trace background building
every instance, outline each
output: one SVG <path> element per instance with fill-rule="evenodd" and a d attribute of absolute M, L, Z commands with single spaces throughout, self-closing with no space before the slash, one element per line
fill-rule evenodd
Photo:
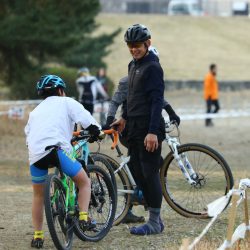
<path fill-rule="evenodd" d="M 102 12 L 111 13 L 150 13 L 167 14 L 168 10 L 168 6 L 169 2 L 175 0 L 100 0 L 102 8 Z M 234 14 L 234 13 L 239 14 L 243 14 L 248 15 L 249 11 L 250 0 L 197 0 L 200 4 L 203 10 L 205 15 L 220 16 L 230 16 Z M 235 11 L 234 9 L 238 9 L 239 11 Z M 182 0 L 187 1 L 189 0 Z"/>
<path fill-rule="evenodd" d="M 102 10 L 103 12 L 116 13 L 160 13 L 164 14 L 167 13 L 167 8 L 169 0 L 100 0 L 100 2 L 102 6 Z"/>

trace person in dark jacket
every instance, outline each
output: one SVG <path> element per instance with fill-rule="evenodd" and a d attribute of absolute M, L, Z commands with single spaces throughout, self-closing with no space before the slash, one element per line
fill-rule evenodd
<path fill-rule="evenodd" d="M 103 129 L 108 129 L 110 128 L 110 124 L 113 123 L 119 106 L 126 102 L 128 91 L 128 76 L 124 76 L 126 77 L 121 78 L 118 84 L 118 87 L 112 98 L 110 102 L 109 107 L 107 114 L 106 124 L 103 127 Z M 142 204 L 139 202 L 143 202 L 143 199 L 141 199 L 135 195 L 134 195 L 131 206 L 123 220 L 122 223 L 129 223 L 144 222 L 145 218 L 142 216 L 136 216 L 132 211 L 133 206 L 133 202 L 136 204 Z M 171 121 L 175 121 L 179 126 L 180 122 L 180 118 L 179 117 L 172 108 L 170 104 L 165 100 L 163 100 L 163 106 L 162 108 L 168 113 L 170 122 Z M 128 148 L 128 143 L 126 134 L 127 130 L 126 127 L 120 135 L 120 140 L 121 144 L 127 148 Z M 150 46 L 149 51 L 152 51 L 155 55 L 159 57 L 159 54 L 156 48 Z M 131 170 L 132 170 L 131 163 L 130 161 L 128 164 Z"/>
<path fill-rule="evenodd" d="M 79 101 L 84 107 L 87 111 L 88 110 L 92 115 L 94 111 L 94 105 L 95 103 L 97 98 L 97 94 L 98 94 L 104 98 L 102 99 L 108 99 L 108 96 L 101 83 L 97 79 L 97 78 L 91 75 L 90 74 L 89 69 L 85 67 L 82 67 L 78 72 L 79 77 L 77 78 L 76 82 L 77 90 L 79 94 Z"/>
<path fill-rule="evenodd" d="M 127 107 L 124 111 L 121 119 L 110 125 L 118 125 L 119 131 L 122 131 L 126 124 L 128 140 L 130 159 L 133 171 L 139 186 L 142 189 L 144 197 L 148 206 L 149 214 L 149 219 L 146 224 L 129 229 L 131 234 L 140 235 L 158 234 L 164 230 L 164 225 L 161 219 L 160 215 L 162 200 L 162 193 L 159 175 L 159 169 L 161 165 L 161 144 L 165 137 L 165 123 L 161 114 L 163 103 L 164 88 L 163 71 L 160 65 L 158 57 L 152 52 L 148 50 L 151 44 L 151 35 L 148 29 L 144 25 L 136 24 L 128 28 L 124 36 L 125 41 L 133 58 L 128 67 L 128 84 Z"/>

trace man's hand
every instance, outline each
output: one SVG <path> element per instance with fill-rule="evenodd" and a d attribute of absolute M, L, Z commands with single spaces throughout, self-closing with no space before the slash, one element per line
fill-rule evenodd
<path fill-rule="evenodd" d="M 105 126 L 104 124 L 102 127 L 103 130 L 107 130 L 110 129 L 110 124 L 112 124 L 113 123 L 115 118 L 112 116 L 108 116 L 106 120 Z"/>
<path fill-rule="evenodd" d="M 149 134 L 151 133 L 147 134 L 147 135 L 144 140 L 144 144 L 146 148 L 147 151 L 150 152 L 154 152 L 158 147 L 159 146 L 158 141 L 157 135 L 153 134 Z"/>
<path fill-rule="evenodd" d="M 169 116 L 169 120 L 171 121 L 175 121 L 179 127 L 180 123 L 180 118 L 175 112 L 169 103 L 168 105 L 164 107 L 164 108 L 168 114 Z"/>
<path fill-rule="evenodd" d="M 122 118 L 120 118 L 120 119 L 110 124 L 111 128 L 113 126 L 117 126 L 117 129 L 120 134 L 124 129 L 126 124 L 126 120 Z"/>

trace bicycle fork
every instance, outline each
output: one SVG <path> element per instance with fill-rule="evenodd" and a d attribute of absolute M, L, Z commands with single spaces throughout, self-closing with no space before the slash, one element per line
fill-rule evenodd
<path fill-rule="evenodd" d="M 197 176 L 196 172 L 193 170 L 192 166 L 187 157 L 185 153 L 183 153 L 179 155 L 178 153 L 177 146 L 179 146 L 180 145 L 176 138 L 171 138 L 169 139 L 168 140 L 168 144 L 178 165 L 178 166 L 182 172 L 185 178 L 188 182 L 190 185 L 194 185 L 197 183 L 194 180 Z"/>

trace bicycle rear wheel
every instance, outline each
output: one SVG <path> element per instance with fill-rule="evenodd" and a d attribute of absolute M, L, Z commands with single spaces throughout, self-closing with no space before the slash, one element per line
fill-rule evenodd
<path fill-rule="evenodd" d="M 45 211 L 47 222 L 50 234 L 56 248 L 60 250 L 66 250 L 71 249 L 72 244 L 73 240 L 73 220 L 67 212 L 65 201 L 65 190 L 63 186 L 59 177 L 55 174 L 51 174 L 46 178 L 45 189 L 45 198 L 44 196 Z"/>
<path fill-rule="evenodd" d="M 117 205 L 115 217 L 113 225 L 119 225 L 127 214 L 130 206 L 131 198 L 131 194 L 126 191 L 133 191 L 132 185 L 131 185 L 127 175 L 123 168 L 122 169 L 115 173 L 116 184 L 117 188 L 116 190 L 117 196 Z M 113 171 L 116 171 L 119 167 L 120 166 L 118 162 L 106 154 L 98 153 L 107 159 L 112 167 Z"/>
<path fill-rule="evenodd" d="M 91 181 L 91 198 L 88 212 L 90 217 L 96 221 L 96 228 L 89 231 L 85 231 L 83 232 L 80 228 L 77 222 L 74 227 L 74 231 L 78 238 L 84 241 L 98 241 L 105 237 L 111 228 L 114 220 L 116 208 L 115 197 L 115 193 L 113 185 L 108 174 L 101 167 L 94 165 L 88 165 L 87 168 Z"/>
<path fill-rule="evenodd" d="M 172 153 L 169 153 L 165 159 L 162 167 L 160 171 L 160 176 L 163 193 L 163 195 L 168 204 L 178 213 L 183 216 L 187 217 L 200 218 L 204 219 L 209 217 L 207 213 L 207 205 L 218 198 L 225 195 L 233 186 L 233 177 L 230 169 L 224 158 L 216 151 L 208 146 L 194 143 L 190 143 L 188 144 L 184 144 L 178 147 L 178 154 L 182 157 L 186 156 L 197 176 L 198 177 L 193 179 L 196 181 L 196 185 L 190 185 L 184 176 L 178 165 L 177 161 L 174 158 Z"/>

